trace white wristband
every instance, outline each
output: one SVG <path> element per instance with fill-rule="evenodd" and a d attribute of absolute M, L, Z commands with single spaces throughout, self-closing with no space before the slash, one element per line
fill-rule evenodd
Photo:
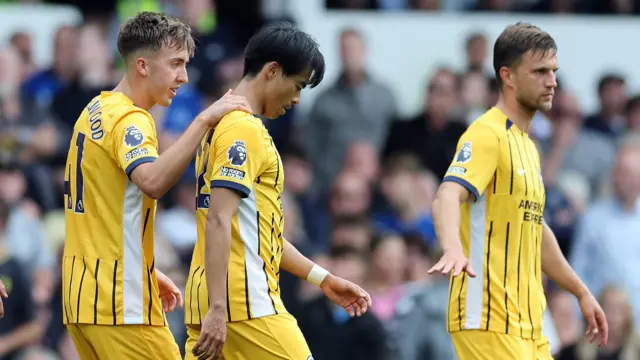
<path fill-rule="evenodd" d="M 329 273 L 327 270 L 316 264 L 312 267 L 312 268 L 307 276 L 306 280 L 316 285 L 316 286 L 320 286 L 322 282 L 326 277 Z"/>

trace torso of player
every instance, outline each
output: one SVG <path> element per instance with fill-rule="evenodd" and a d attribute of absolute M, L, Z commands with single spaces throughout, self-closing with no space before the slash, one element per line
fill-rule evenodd
<path fill-rule="evenodd" d="M 541 336 L 542 316 L 546 305 L 541 280 L 541 243 L 545 192 L 541 174 L 540 160 L 535 143 L 497 108 L 493 108 L 476 120 L 462 137 L 458 146 L 458 151 L 444 179 L 469 184 L 477 193 L 477 200 L 463 205 L 461 217 L 461 239 L 464 250 L 478 276 L 474 279 L 467 276 L 452 277 L 449 305 L 449 330 L 481 329 L 536 339 Z"/>
<path fill-rule="evenodd" d="M 279 281 L 279 266 L 283 248 L 283 213 L 281 196 L 283 191 L 284 175 L 281 158 L 261 120 L 243 112 L 233 112 L 223 118 L 217 128 L 206 135 L 197 153 L 196 165 L 197 177 L 197 211 L 198 239 L 195 247 L 185 294 L 185 320 L 187 324 L 200 324 L 208 309 L 209 302 L 204 269 L 205 226 L 209 206 L 211 187 L 221 186 L 244 193 L 237 213 L 233 218 L 231 247 L 227 283 L 227 321 L 239 321 L 287 312 L 280 298 Z M 253 133 L 248 139 L 245 133 Z"/>
<path fill-rule="evenodd" d="M 65 210 L 66 232 L 63 263 L 64 308 L 63 313 L 65 323 L 83 323 L 109 325 L 128 324 L 144 324 L 161 325 L 165 322 L 153 273 L 155 200 L 147 196 L 129 179 L 128 174 L 139 164 L 153 160 L 158 156 L 155 126 L 149 114 L 142 109 L 135 107 L 130 99 L 120 93 L 103 92 L 88 104 L 77 120 L 69 149 L 65 171 Z"/>

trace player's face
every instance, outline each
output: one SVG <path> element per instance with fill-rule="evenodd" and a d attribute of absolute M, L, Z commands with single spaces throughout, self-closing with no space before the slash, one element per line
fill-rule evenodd
<path fill-rule="evenodd" d="M 556 72 L 558 68 L 556 52 L 551 51 L 546 53 L 529 51 L 522 56 L 520 64 L 515 71 L 515 94 L 516 98 L 521 105 L 526 108 L 533 111 L 546 111 L 551 110 L 554 91 L 557 86 L 556 77 Z"/>
<path fill-rule="evenodd" d="M 310 71 L 306 71 L 300 74 L 288 76 L 284 75 L 280 67 L 276 63 L 273 75 L 268 77 L 267 83 L 265 87 L 265 97 L 264 114 L 267 118 L 274 119 L 285 114 L 288 109 L 299 103 L 301 92 L 305 87 L 310 75 Z"/>
<path fill-rule="evenodd" d="M 189 54 L 186 49 L 179 51 L 175 49 L 167 47 L 162 47 L 161 51 L 154 55 L 149 64 L 149 73 L 147 78 L 149 79 L 149 90 L 155 103 L 165 107 L 170 105 L 172 100 L 181 84 L 188 82 L 186 66 L 189 60 Z"/>

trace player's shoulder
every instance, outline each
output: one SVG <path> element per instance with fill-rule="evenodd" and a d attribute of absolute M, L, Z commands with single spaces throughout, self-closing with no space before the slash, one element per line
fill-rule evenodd
<path fill-rule="evenodd" d="M 252 114 L 242 111 L 232 111 L 224 116 L 220 121 L 216 127 L 215 132 L 216 133 L 220 134 L 228 132 L 244 132 L 242 133 L 251 132 L 262 133 L 265 129 L 261 119 Z"/>
<path fill-rule="evenodd" d="M 105 91 L 92 100 L 87 107 L 90 113 L 92 109 L 100 113 L 100 117 L 105 131 L 110 132 L 123 120 L 126 118 L 128 123 L 137 124 L 151 124 L 152 127 L 155 128 L 151 115 L 145 110 L 136 106 L 128 97 L 121 93 Z"/>
<path fill-rule="evenodd" d="M 500 109 L 493 107 L 486 112 L 471 123 L 466 132 L 470 134 L 481 135 L 489 140 L 493 135 L 498 139 L 505 137 L 510 125 L 510 122 L 505 114 Z"/>

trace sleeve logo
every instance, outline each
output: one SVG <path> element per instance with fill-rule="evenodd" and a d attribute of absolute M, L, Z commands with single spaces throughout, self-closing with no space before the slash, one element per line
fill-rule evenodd
<path fill-rule="evenodd" d="M 227 158 L 230 164 L 234 166 L 238 166 L 239 167 L 244 165 L 247 159 L 247 153 L 245 141 L 237 140 L 229 147 L 227 154 Z"/>
<path fill-rule="evenodd" d="M 144 136 L 135 125 L 129 125 L 125 130 L 124 140 L 124 144 L 129 147 L 134 147 L 139 145 L 143 142 L 144 138 Z"/>
<path fill-rule="evenodd" d="M 466 173 L 467 169 L 463 167 L 459 166 L 452 166 L 448 169 L 447 173 L 455 174 L 457 175 L 464 176 Z"/>
<path fill-rule="evenodd" d="M 464 142 L 461 148 L 457 154 L 455 160 L 456 163 L 464 164 L 471 160 L 472 150 L 472 143 L 468 141 L 469 142 Z"/>

